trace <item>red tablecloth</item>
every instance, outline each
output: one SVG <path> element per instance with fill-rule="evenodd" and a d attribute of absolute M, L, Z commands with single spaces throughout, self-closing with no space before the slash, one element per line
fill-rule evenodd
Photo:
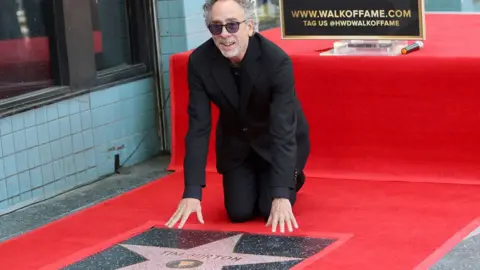
<path fill-rule="evenodd" d="M 335 177 L 361 179 L 462 182 L 480 182 L 480 87 L 478 83 L 480 74 L 480 51 L 476 42 L 480 39 L 480 15 L 462 15 L 428 14 L 427 19 L 427 38 L 424 49 L 405 56 L 387 57 L 319 56 L 317 51 L 331 47 L 333 42 L 322 40 L 281 40 L 279 29 L 268 30 L 262 34 L 278 44 L 291 55 L 294 65 L 297 91 L 311 127 L 312 151 L 306 171 L 308 175 L 318 177 Z M 189 52 L 171 56 L 172 159 L 170 169 L 181 170 L 184 156 L 184 139 L 188 124 L 187 108 L 188 95 L 186 66 Z M 215 170 L 214 139 L 212 135 L 208 168 L 211 172 Z"/>

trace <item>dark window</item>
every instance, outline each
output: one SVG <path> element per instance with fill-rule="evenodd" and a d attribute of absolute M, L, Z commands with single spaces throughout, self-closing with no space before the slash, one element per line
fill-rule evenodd
<path fill-rule="evenodd" d="M 55 65 L 52 65 L 51 45 L 54 40 L 54 31 L 52 11 L 52 1 L 34 0 L 25 1 L 11 0 L 0 0 L 0 99 L 18 95 L 29 91 L 33 91 L 53 85 L 58 74 L 53 70 Z"/>
<path fill-rule="evenodd" d="M 0 0 L 0 116 L 28 109 L 42 104 L 70 97 L 119 83 L 151 76 L 152 64 L 155 60 L 153 38 L 153 29 L 151 1 L 143 0 Z"/>
<path fill-rule="evenodd" d="M 93 1 L 92 8 L 92 26 L 94 35 L 95 47 L 95 60 L 97 70 L 103 70 L 116 67 L 127 64 L 132 64 L 132 56 L 130 44 L 130 38 L 129 23 L 127 15 L 127 5 L 126 0 L 99 0 Z"/>

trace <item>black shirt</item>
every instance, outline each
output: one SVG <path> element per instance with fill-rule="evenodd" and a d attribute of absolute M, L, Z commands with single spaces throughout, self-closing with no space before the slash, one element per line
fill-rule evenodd
<path fill-rule="evenodd" d="M 240 96 L 241 82 L 241 68 L 242 67 L 238 66 L 231 65 L 231 71 L 234 77 L 237 88 L 238 93 Z"/>

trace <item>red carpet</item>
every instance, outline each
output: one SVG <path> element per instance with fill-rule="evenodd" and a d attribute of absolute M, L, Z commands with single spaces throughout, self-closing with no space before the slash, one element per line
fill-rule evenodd
<path fill-rule="evenodd" d="M 480 213 L 480 167 L 480 142 L 480 115 L 478 111 L 478 91 L 477 74 L 480 69 L 480 54 L 473 41 L 480 36 L 471 32 L 480 29 L 480 16 L 443 15 L 439 16 L 427 16 L 427 42 L 424 51 L 401 57 L 319 57 L 315 51 L 326 48 L 332 44 L 327 41 L 279 41 L 274 30 L 268 31 L 269 38 L 277 40 L 292 56 L 299 95 L 311 126 L 312 154 L 307 171 L 309 178 L 294 208 L 301 229 L 295 234 L 306 235 L 344 235 L 346 241 L 297 268 L 334 270 L 379 269 L 400 270 L 416 268 L 425 269 L 472 230 Z M 146 224 L 162 224 L 172 214 L 181 195 L 183 182 L 182 178 L 183 142 L 187 125 L 186 53 L 172 56 L 171 77 L 172 98 L 173 160 L 170 168 L 179 171 L 170 176 L 19 237 L 0 245 L 0 269 L 37 269 L 48 266 L 57 270 L 60 263 L 69 263 L 82 258 L 129 234 L 133 233 Z M 220 179 L 215 173 L 209 173 L 203 204 L 205 225 L 188 225 L 187 228 L 201 228 L 226 231 L 267 232 L 262 221 L 243 224 L 228 224 L 223 208 Z M 212 150 L 209 161 L 209 170 L 214 171 L 215 157 Z M 438 182 L 471 183 L 476 185 L 457 185 Z"/>
<path fill-rule="evenodd" d="M 295 208 L 300 228 L 295 234 L 306 235 L 329 235 L 333 234 L 352 235 L 347 241 L 312 263 L 308 269 L 400 269 L 411 269 L 422 262 L 434 251 L 466 225 L 480 215 L 480 210 L 477 206 L 480 202 L 480 186 L 418 183 L 402 183 L 347 180 L 324 180 L 316 179 L 308 182 Z M 105 248 L 104 243 L 109 241 L 151 221 L 166 221 L 174 209 L 182 190 L 182 177 L 180 173 L 175 174 L 51 224 L 40 229 L 0 245 L 0 269 L 36 269 L 53 264 L 51 269 L 58 267 L 57 262 L 73 262 L 91 254 L 101 248 Z M 222 197 L 219 177 L 212 173 L 209 177 L 209 188 L 205 190 L 204 211 L 205 225 L 196 225 L 195 219 L 191 219 L 187 228 L 204 228 L 210 230 L 218 229 L 224 231 L 268 232 L 261 221 L 244 224 L 231 224 L 227 221 L 221 203 Z"/>

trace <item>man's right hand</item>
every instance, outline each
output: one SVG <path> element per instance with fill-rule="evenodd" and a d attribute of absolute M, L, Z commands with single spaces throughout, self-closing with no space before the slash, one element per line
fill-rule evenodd
<path fill-rule="evenodd" d="M 204 222 L 201 210 L 201 207 L 200 200 L 191 198 L 186 198 L 181 200 L 178 206 L 176 211 L 173 215 L 165 225 L 170 228 L 171 228 L 181 219 L 180 223 L 178 227 L 179 228 L 183 228 L 183 227 L 187 220 L 189 216 L 192 212 L 196 212 L 198 221 L 203 224 Z"/>

